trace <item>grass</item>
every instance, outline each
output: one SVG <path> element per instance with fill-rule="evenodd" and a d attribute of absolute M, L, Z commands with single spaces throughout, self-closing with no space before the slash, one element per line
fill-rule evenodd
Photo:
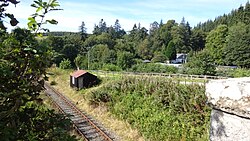
<path fill-rule="evenodd" d="M 139 134 L 137 130 L 132 128 L 127 122 L 120 120 L 119 120 L 115 117 L 109 112 L 107 110 L 105 106 L 104 105 L 100 105 L 90 106 L 89 102 L 90 101 L 86 100 L 85 93 L 86 93 L 94 89 L 98 89 L 98 87 L 102 87 L 102 85 L 93 88 L 80 90 L 81 91 L 76 91 L 69 86 L 69 75 L 74 70 L 64 70 L 57 68 L 51 68 L 47 71 L 52 75 L 49 75 L 49 82 L 51 82 L 55 81 L 57 85 L 53 85 L 54 88 L 65 95 L 73 101 L 77 106 L 77 107 L 86 112 L 97 120 L 101 122 L 104 126 L 110 129 L 118 135 L 121 139 L 121 140 L 130 141 L 144 141 L 145 139 Z M 102 80 L 107 82 L 109 78 Z"/>

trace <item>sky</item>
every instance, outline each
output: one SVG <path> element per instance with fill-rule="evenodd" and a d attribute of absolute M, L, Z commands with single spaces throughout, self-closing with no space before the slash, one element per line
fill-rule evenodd
<path fill-rule="evenodd" d="M 98 24 L 101 19 L 105 21 L 108 26 L 114 25 L 117 18 L 121 26 L 125 31 L 130 31 L 133 27 L 134 24 L 140 23 L 141 27 L 149 28 L 151 23 L 155 21 L 159 22 L 162 20 L 164 24 L 169 20 L 174 20 L 179 23 L 180 23 L 183 17 L 189 22 L 192 27 L 196 25 L 200 22 L 204 22 L 209 19 L 214 20 L 214 18 L 221 15 L 230 13 L 232 9 L 237 9 L 240 5 L 245 6 L 248 0 L 119 0 L 58 0 L 60 7 L 64 10 L 50 12 L 46 17 L 48 19 L 56 19 L 59 23 L 56 25 L 49 25 L 43 26 L 50 29 L 50 31 L 64 31 L 79 32 L 79 27 L 83 20 L 88 33 L 92 33 L 95 24 Z M 32 0 L 18 0 L 21 1 L 18 5 L 9 7 L 7 12 L 13 13 L 19 22 L 18 26 L 23 28 L 27 28 L 28 17 L 34 13 L 35 13 L 35 9 L 30 6 L 33 2 Z M 9 24 L 5 24 L 8 28 L 8 32 L 12 29 Z"/>

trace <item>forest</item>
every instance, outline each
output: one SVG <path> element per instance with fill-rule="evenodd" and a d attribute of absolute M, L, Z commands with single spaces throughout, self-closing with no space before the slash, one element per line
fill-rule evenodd
<path fill-rule="evenodd" d="M 216 71 L 216 66 L 236 66 L 239 68 L 250 68 L 249 52 L 250 34 L 250 27 L 248 23 L 250 22 L 250 6 L 248 1 L 245 6 L 241 6 L 237 9 L 231 11 L 231 13 L 216 17 L 214 20 L 209 20 L 203 23 L 199 23 L 194 28 L 190 27 L 189 22 L 183 17 L 182 21 L 178 23 L 174 20 L 169 20 L 165 23 L 155 21 L 150 24 L 150 28 L 141 27 L 140 23 L 134 25 L 131 30 L 126 32 L 121 26 L 118 19 L 114 23 L 114 25 L 108 26 L 106 22 L 102 18 L 94 27 L 92 34 L 87 34 L 84 20 L 80 25 L 78 33 L 70 32 L 53 32 L 45 34 L 46 40 L 51 46 L 53 53 L 53 62 L 62 68 L 76 68 L 96 70 L 100 69 L 112 71 L 141 71 L 144 67 L 147 71 L 175 73 L 178 71 L 170 67 L 154 67 L 159 63 L 164 63 L 170 60 L 174 60 L 177 53 L 184 53 L 188 54 L 188 63 L 185 64 L 183 69 L 178 73 L 200 74 L 219 75 Z M 149 64 L 141 63 L 145 60 L 151 60 Z M 161 68 L 155 70 L 151 68 Z"/>

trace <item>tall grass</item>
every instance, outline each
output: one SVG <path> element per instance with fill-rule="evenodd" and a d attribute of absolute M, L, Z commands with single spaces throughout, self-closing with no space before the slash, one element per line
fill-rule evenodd
<path fill-rule="evenodd" d="M 206 105 L 205 89 L 204 86 L 196 85 L 183 85 L 171 80 L 160 77 L 139 77 L 131 76 L 133 77 L 126 76 L 119 80 L 110 81 L 98 89 L 88 92 L 87 96 L 92 105 L 99 104 L 104 104 L 108 107 L 109 111 L 117 117 L 130 123 L 134 127 L 138 129 L 144 137 L 150 140 L 208 140 L 208 131 L 210 110 Z"/>

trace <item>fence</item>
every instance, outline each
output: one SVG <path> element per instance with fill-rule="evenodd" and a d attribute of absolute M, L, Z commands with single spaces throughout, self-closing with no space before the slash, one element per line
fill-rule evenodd
<path fill-rule="evenodd" d="M 95 70 L 91 70 L 89 71 L 97 75 L 102 75 L 108 77 L 108 76 L 125 75 L 139 75 L 156 76 L 160 76 L 172 78 L 179 78 L 196 79 L 225 79 L 229 77 L 226 77 L 218 76 L 202 75 L 196 75 L 180 74 L 175 74 L 159 73 L 148 73 L 132 72 L 121 72 L 109 71 Z"/>
<path fill-rule="evenodd" d="M 181 74 L 177 74 L 159 73 L 148 73 L 130 72 L 119 72 L 109 71 L 95 70 L 91 70 L 90 72 L 100 77 L 106 77 L 119 78 L 129 76 L 143 76 L 154 77 L 152 76 L 159 77 L 171 78 L 178 82 L 182 84 L 189 84 L 187 85 L 193 84 L 206 85 L 204 84 L 208 82 L 208 80 L 217 79 L 226 79 L 227 77 L 218 76 L 202 75 L 195 75 Z"/>

